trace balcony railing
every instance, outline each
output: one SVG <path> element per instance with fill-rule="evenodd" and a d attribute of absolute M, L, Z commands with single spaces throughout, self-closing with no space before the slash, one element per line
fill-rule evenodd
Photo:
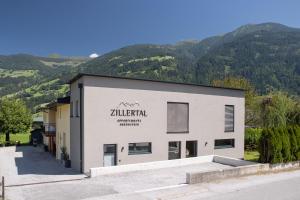
<path fill-rule="evenodd" d="M 46 134 L 55 134 L 56 132 L 56 124 L 54 123 L 44 123 L 44 129 Z"/>

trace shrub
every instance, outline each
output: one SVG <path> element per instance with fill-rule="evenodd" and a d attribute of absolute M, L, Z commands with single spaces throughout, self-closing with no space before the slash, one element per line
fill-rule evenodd
<path fill-rule="evenodd" d="M 269 162 L 271 153 L 270 152 L 270 130 L 268 129 L 263 129 L 261 135 L 259 142 L 258 149 L 260 154 L 259 161 L 260 162 L 265 163 Z"/>
<path fill-rule="evenodd" d="M 274 128 L 268 130 L 270 130 L 270 149 L 271 147 L 270 156 L 270 162 L 273 163 L 281 163 L 283 161 L 282 150 L 282 145 L 281 134 L 279 130 Z"/>
<path fill-rule="evenodd" d="M 258 128 L 247 128 L 245 131 L 245 149 L 251 151 L 256 150 L 258 147 L 260 138 L 262 134 L 262 129 Z"/>
<path fill-rule="evenodd" d="M 296 157 L 297 157 L 297 160 L 300 160 L 300 127 L 299 126 L 295 126 L 293 129 L 296 139 L 297 139 L 298 149 Z"/>
<path fill-rule="evenodd" d="M 300 130 L 299 126 L 295 126 L 291 127 L 277 128 L 267 129 L 263 129 L 261 135 L 259 142 L 259 148 L 260 156 L 259 161 L 263 163 L 279 163 L 300 160 Z"/>
<path fill-rule="evenodd" d="M 297 156 L 298 150 L 300 143 L 298 143 L 296 135 L 294 131 L 294 128 L 293 127 L 290 127 L 289 126 L 288 131 L 290 142 L 291 150 L 290 148 L 291 152 L 291 158 L 292 160 L 296 160 L 298 159 Z"/>
<path fill-rule="evenodd" d="M 286 128 L 279 128 L 279 133 L 281 134 L 280 137 L 282 140 L 281 139 L 282 145 L 282 157 L 284 162 L 288 162 L 292 160 L 291 151 L 291 147 L 290 140 L 288 132 L 288 129 Z"/>

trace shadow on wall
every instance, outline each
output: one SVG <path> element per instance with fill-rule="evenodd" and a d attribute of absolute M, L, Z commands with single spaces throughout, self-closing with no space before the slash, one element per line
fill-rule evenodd
<path fill-rule="evenodd" d="M 17 168 L 18 174 L 19 175 L 29 174 L 50 175 L 71 175 L 80 174 L 79 172 L 75 170 L 70 168 L 66 168 L 49 153 L 42 150 L 42 148 L 29 146 L 17 146 L 16 148 L 16 152 L 20 152 L 18 153 L 19 157 L 15 157 L 15 163 Z"/>

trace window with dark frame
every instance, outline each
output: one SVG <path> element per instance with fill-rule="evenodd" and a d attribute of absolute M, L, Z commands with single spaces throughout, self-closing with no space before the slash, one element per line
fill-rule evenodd
<path fill-rule="evenodd" d="M 234 132 L 234 106 L 232 105 L 225 105 L 225 132 Z"/>
<path fill-rule="evenodd" d="M 233 139 L 217 139 L 215 140 L 214 149 L 221 149 L 230 148 L 234 148 L 235 146 L 235 140 Z"/>
<path fill-rule="evenodd" d="M 188 133 L 189 131 L 189 105 L 188 103 L 174 102 L 167 102 L 167 133 Z"/>
<path fill-rule="evenodd" d="M 193 141 L 186 141 L 186 158 L 193 157 L 197 157 L 197 141 L 195 140 L 191 140 Z"/>
<path fill-rule="evenodd" d="M 180 159 L 181 157 L 181 141 L 170 141 L 168 145 L 168 159 L 171 160 L 176 159 Z"/>
<path fill-rule="evenodd" d="M 148 154 L 152 153 L 152 147 L 151 142 L 142 142 L 140 143 L 129 143 L 128 148 L 128 155 L 144 154 Z"/>

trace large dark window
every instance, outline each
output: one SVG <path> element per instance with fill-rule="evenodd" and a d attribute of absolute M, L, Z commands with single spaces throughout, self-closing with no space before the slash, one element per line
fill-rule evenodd
<path fill-rule="evenodd" d="M 214 148 L 217 149 L 232 148 L 236 147 L 235 146 L 235 140 L 233 139 L 217 139 L 216 141 L 215 139 L 215 144 Z"/>
<path fill-rule="evenodd" d="M 170 133 L 187 133 L 189 130 L 189 104 L 187 103 L 182 103 L 168 102 L 167 105 L 167 132 Z"/>
<path fill-rule="evenodd" d="M 225 105 L 225 132 L 234 132 L 234 106 L 232 105 Z"/>
<path fill-rule="evenodd" d="M 129 148 L 128 153 L 129 155 L 140 154 L 148 154 L 152 152 L 151 147 L 151 143 L 149 142 L 143 142 L 141 143 L 129 143 Z"/>

